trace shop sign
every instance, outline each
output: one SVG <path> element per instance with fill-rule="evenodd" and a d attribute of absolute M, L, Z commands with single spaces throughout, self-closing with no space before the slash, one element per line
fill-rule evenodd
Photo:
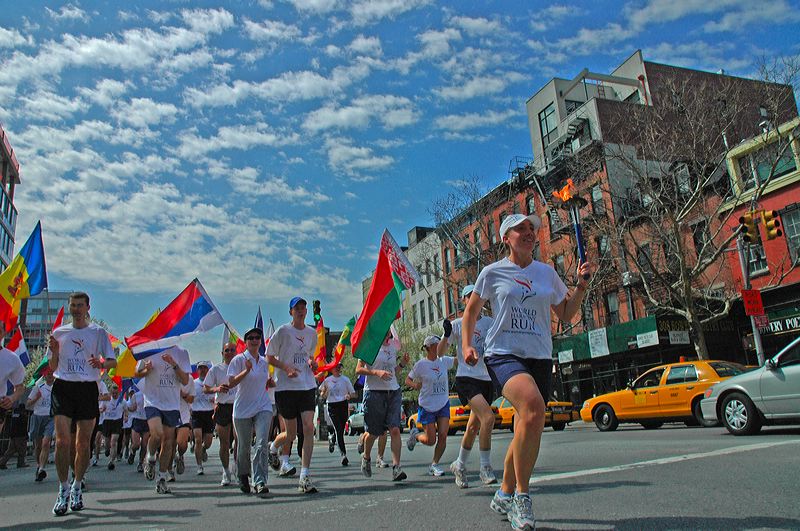
<path fill-rule="evenodd" d="M 610 355 L 608 344 L 606 327 L 601 328 L 588 331 L 588 336 L 590 355 L 593 359 L 594 358 Z"/>
<path fill-rule="evenodd" d="M 637 334 L 637 344 L 639 348 L 642 348 L 659 344 L 658 331 L 654 330 L 649 332 L 641 334 Z"/>
<path fill-rule="evenodd" d="M 669 330 L 669 340 L 670 344 L 677 345 L 686 345 L 690 344 L 689 334 L 688 330 Z"/>
<path fill-rule="evenodd" d="M 574 350 L 571 349 L 567 350 L 558 352 L 558 360 L 561 364 L 565 363 L 569 363 L 574 361 L 573 351 Z"/>
<path fill-rule="evenodd" d="M 777 333 L 796 330 L 800 330 L 800 314 L 787 317 L 771 320 L 763 327 L 759 326 L 760 332 L 769 334 L 770 333 Z"/>

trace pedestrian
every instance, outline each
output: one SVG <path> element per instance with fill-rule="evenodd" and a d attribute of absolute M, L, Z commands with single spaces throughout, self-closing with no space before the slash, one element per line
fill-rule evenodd
<path fill-rule="evenodd" d="M 402 392 L 397 378 L 409 362 L 409 355 L 405 352 L 402 358 L 398 359 L 399 346 L 392 339 L 391 331 L 387 331 L 386 335 L 375 359 L 371 365 L 359 359 L 356 368 L 356 374 L 365 376 L 365 381 L 363 405 L 365 429 L 363 453 L 361 463 L 362 474 L 366 477 L 371 477 L 371 450 L 375 440 L 389 431 L 391 439 L 392 467 L 392 481 L 404 481 L 407 477 L 400 464 L 402 441 L 400 431 L 402 400 Z"/>
<path fill-rule="evenodd" d="M 499 230 L 500 237 L 509 250 L 507 257 L 484 268 L 479 274 L 462 319 L 462 350 L 466 363 L 473 365 L 479 360 L 479 353 L 471 343 L 480 311 L 486 302 L 490 303 L 494 317 L 485 342 L 485 363 L 495 386 L 515 408 L 514 435 L 505 457 L 502 483 L 490 505 L 494 511 L 507 515 L 513 529 L 534 529 L 535 521 L 529 490 L 529 482 L 538 456 L 545 415 L 545 397 L 549 396 L 552 366 L 551 312 L 561 321 L 568 323 L 580 308 L 588 283 L 589 263 L 579 263 L 577 269 L 577 288 L 570 296 L 564 283 L 552 267 L 532 258 L 541 221 L 537 215 L 511 214 L 504 219 Z"/>
<path fill-rule="evenodd" d="M 462 319 L 458 318 L 451 323 L 448 319 L 443 322 L 444 334 L 437 348 L 437 353 L 443 356 L 451 343 L 455 345 L 458 363 L 455 381 L 455 388 L 462 406 L 470 406 L 469 419 L 460 445 L 458 458 L 449 466 L 454 476 L 456 485 L 462 488 L 468 488 L 466 465 L 477 434 L 479 433 L 479 442 L 480 462 L 479 477 L 482 483 L 488 485 L 498 482 L 490 461 L 492 434 L 495 418 L 491 405 L 494 398 L 494 388 L 483 359 L 485 337 L 493 321 L 490 317 L 479 314 L 473 334 L 472 343 L 479 355 L 478 361 L 474 366 L 464 363 L 461 345 Z M 465 306 L 475 286 L 468 285 L 463 288 L 461 295 Z"/>
<path fill-rule="evenodd" d="M 11 410 L 11 416 L 8 433 L 10 441 L 5 453 L 0 458 L 0 469 L 5 470 L 8 461 L 15 455 L 17 456 L 17 468 L 26 468 L 30 466 L 26 463 L 28 415 L 25 405 L 22 401 L 17 401 Z"/>
<path fill-rule="evenodd" d="M 120 447 L 117 454 L 121 456 L 122 460 L 130 464 L 133 462 L 128 462 L 129 456 L 131 455 L 130 446 L 131 446 L 132 420 L 131 415 L 127 407 L 128 393 L 123 394 L 123 417 L 122 432 L 120 440 Z"/>
<path fill-rule="evenodd" d="M 344 427 L 348 417 L 348 408 L 349 400 L 355 396 L 355 392 L 352 383 L 348 377 L 342 374 L 342 364 L 338 363 L 332 370 L 332 374 L 323 381 L 320 387 L 320 393 L 326 400 L 327 409 L 334 429 L 335 436 L 340 452 L 342 466 L 347 466 L 349 463 L 346 453 L 346 448 L 344 438 Z M 333 453 L 333 443 L 331 440 L 329 450 Z"/>
<path fill-rule="evenodd" d="M 180 387 L 180 423 L 175 430 L 175 448 L 173 460 L 168 469 L 168 477 L 167 482 L 175 482 L 175 473 L 182 475 L 185 471 L 185 462 L 184 455 L 186 454 L 189 444 L 189 440 L 192 434 L 191 424 L 194 400 L 195 400 L 195 388 L 194 381 L 189 377 L 189 381 Z M 197 475 L 203 475 L 203 469 L 201 464 L 197 470 Z"/>
<path fill-rule="evenodd" d="M 122 432 L 123 414 L 125 407 L 120 396 L 118 387 L 112 384 L 111 391 L 111 399 L 107 401 L 101 407 L 104 414 L 104 419 L 102 433 L 107 454 L 110 454 L 107 466 L 108 470 L 114 470 L 118 456 L 118 440 Z"/>
<path fill-rule="evenodd" d="M 0 349 L 0 382 L 4 382 L 0 389 L 0 393 L 5 393 L 0 398 L 0 434 L 8 420 L 9 422 L 11 417 L 11 412 L 15 403 L 22 395 L 24 391 L 25 368 L 17 354 L 2 346 Z M 4 339 L 6 332 L 5 323 L 0 319 L 0 343 Z M 11 386 L 10 393 L 5 383 L 8 382 Z"/>
<path fill-rule="evenodd" d="M 445 472 L 438 464 L 446 448 L 447 435 L 449 430 L 450 409 L 449 400 L 449 385 L 448 372 L 456 362 L 455 358 L 450 356 L 439 356 L 436 349 L 441 339 L 437 336 L 427 336 L 423 343 L 422 348 L 426 356 L 417 361 L 407 376 L 405 383 L 408 387 L 419 390 L 418 402 L 419 406 L 417 424 L 411 430 L 407 443 L 408 449 L 412 452 L 417 442 L 430 446 L 435 446 L 432 460 L 427 473 L 438 478 Z M 419 431 L 419 424 L 424 428 Z"/>
<path fill-rule="evenodd" d="M 270 453 L 277 452 L 278 447 L 282 449 L 281 464 L 278 476 L 285 477 L 293 475 L 295 471 L 289 463 L 289 455 L 298 431 L 298 416 L 302 425 L 303 442 L 297 444 L 302 447 L 301 468 L 298 490 L 304 493 L 316 493 L 317 489 L 309 476 L 309 472 L 314 443 L 314 412 L 316 405 L 316 382 L 313 371 L 318 367 L 313 357 L 317 340 L 316 330 L 304 323 L 307 312 L 307 302 L 300 297 L 293 297 L 289 304 L 289 312 L 292 318 L 291 322 L 280 326 L 274 333 L 269 342 L 267 349 L 269 363 L 276 368 L 276 385 L 275 398 L 278 411 L 285 420 L 285 431 L 279 434 L 270 446 Z"/>
<path fill-rule="evenodd" d="M 143 473 L 143 465 L 149 441 L 149 428 L 146 417 L 143 394 L 140 389 L 136 391 L 131 391 L 127 404 L 127 408 L 131 417 L 132 445 L 131 452 L 128 458 L 128 463 L 133 464 L 136 460 L 136 452 L 139 451 L 139 456 L 137 468 L 137 473 Z"/>
<path fill-rule="evenodd" d="M 116 361 L 111 343 L 106 331 L 89 320 L 90 305 L 89 296 L 81 291 L 70 294 L 68 306 L 73 321 L 54 330 L 49 340 L 48 363 L 55 376 L 51 397 L 51 412 L 54 417 L 56 442 L 55 459 L 59 482 L 59 493 L 52 512 L 57 516 L 63 516 L 68 510 L 77 511 L 83 510 L 82 483 L 90 458 L 90 441 L 96 420 L 99 415 L 99 392 L 100 370 L 116 367 Z M 71 489 L 68 481 L 71 464 L 74 472 L 74 479 Z M 74 440 L 72 432 L 73 421 L 75 425 Z"/>
<path fill-rule="evenodd" d="M 269 450 L 269 430 L 272 422 L 273 408 L 267 389 L 270 377 L 268 360 L 259 356 L 259 350 L 263 342 L 263 331 L 259 328 L 253 328 L 244 333 L 246 350 L 232 359 L 228 368 L 229 388 L 235 390 L 235 399 L 233 407 L 233 424 L 239 441 L 236 458 L 239 476 L 240 490 L 247 495 L 251 490 L 250 478 L 252 473 L 253 488 L 256 494 L 263 495 L 268 494 Z M 255 432 L 255 450 L 251 458 L 251 440 Z"/>
<path fill-rule="evenodd" d="M 43 369 L 43 380 L 36 383 L 25 406 L 34 411 L 30 419 L 30 429 L 29 436 L 34 445 L 34 456 L 37 463 L 37 469 L 35 475 L 35 482 L 41 482 L 48 476 L 45 469 L 49 459 L 51 442 L 54 434 L 54 421 L 50 412 L 52 388 L 55 378 L 48 366 Z"/>
<path fill-rule="evenodd" d="M 203 381 L 203 393 L 215 393 L 214 402 L 215 403 L 213 417 L 219 442 L 219 456 L 223 468 L 222 473 L 221 486 L 229 486 L 233 477 L 237 477 L 235 466 L 235 458 L 231 464 L 230 459 L 231 440 L 233 439 L 234 455 L 236 455 L 236 442 L 233 427 L 233 406 L 235 398 L 235 391 L 231 391 L 229 385 L 228 368 L 230 362 L 236 354 L 236 342 L 229 342 L 224 345 L 222 352 L 223 361 L 211 368 Z"/>
<path fill-rule="evenodd" d="M 204 471 L 203 464 L 208 458 L 207 452 L 213 441 L 214 426 L 213 415 L 214 404 L 212 394 L 204 392 L 204 381 L 211 366 L 210 361 L 202 361 L 197 364 L 198 372 L 198 378 L 193 380 L 194 390 L 194 399 L 191 405 L 192 413 L 192 429 L 195 441 L 195 455 L 198 475 L 203 475 Z"/>
<path fill-rule="evenodd" d="M 150 435 L 148 443 L 148 452 L 144 472 L 147 480 L 152 481 L 156 476 L 156 452 L 159 451 L 158 478 L 155 491 L 160 494 L 167 494 L 172 491 L 167 485 L 167 474 L 175 452 L 176 428 L 182 424 L 180 412 L 181 388 L 190 382 L 191 366 L 188 352 L 176 345 L 141 360 L 137 363 L 135 377 L 143 379 L 144 404 Z"/>
<path fill-rule="evenodd" d="M 99 415 L 95 422 L 90 443 L 90 452 L 93 456 L 91 462 L 91 466 L 97 466 L 99 462 L 99 455 L 103 440 L 103 426 L 105 418 L 105 404 L 110 398 L 110 393 L 106 383 L 102 379 L 97 382 L 98 388 L 98 405 Z"/>

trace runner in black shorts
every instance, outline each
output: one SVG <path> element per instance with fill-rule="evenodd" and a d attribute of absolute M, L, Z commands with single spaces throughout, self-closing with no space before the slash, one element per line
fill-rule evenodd
<path fill-rule="evenodd" d="M 214 424 L 213 415 L 213 395 L 204 391 L 204 381 L 211 367 L 211 363 L 207 361 L 202 361 L 197 364 L 199 377 L 192 382 L 194 386 L 194 399 L 192 403 L 192 412 L 191 421 L 195 443 L 195 455 L 198 468 L 198 475 L 204 474 L 203 463 L 208 460 L 207 451 L 213 441 Z"/>
<path fill-rule="evenodd" d="M 222 473 L 221 486 L 229 486 L 233 478 L 237 478 L 236 459 L 230 460 L 231 441 L 233 441 L 234 456 L 236 453 L 236 445 L 235 434 L 232 428 L 233 416 L 233 405 L 235 397 L 235 392 L 231 391 L 228 384 L 229 380 L 227 374 L 229 363 L 236 354 L 236 343 L 230 342 L 224 345 L 222 353 L 223 362 L 215 365 L 211 368 L 203 381 L 203 393 L 215 393 L 215 404 L 213 418 L 219 442 L 219 455 L 222 466 Z"/>

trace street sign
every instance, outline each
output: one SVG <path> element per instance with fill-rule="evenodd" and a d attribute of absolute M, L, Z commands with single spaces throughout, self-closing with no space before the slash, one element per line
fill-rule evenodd
<path fill-rule="evenodd" d="M 746 315 L 751 316 L 756 316 L 765 314 L 760 291 L 756 289 L 749 289 L 747 290 L 741 290 L 742 298 Z"/>
<path fill-rule="evenodd" d="M 770 323 L 768 315 L 757 315 L 753 317 L 755 324 L 759 329 L 763 329 L 768 327 Z"/>

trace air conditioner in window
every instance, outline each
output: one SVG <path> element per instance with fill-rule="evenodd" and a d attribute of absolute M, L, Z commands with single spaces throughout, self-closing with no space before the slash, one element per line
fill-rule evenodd
<path fill-rule="evenodd" d="M 623 286 L 628 287 L 632 286 L 640 281 L 639 274 L 629 271 L 624 271 L 622 274 L 622 282 Z"/>

